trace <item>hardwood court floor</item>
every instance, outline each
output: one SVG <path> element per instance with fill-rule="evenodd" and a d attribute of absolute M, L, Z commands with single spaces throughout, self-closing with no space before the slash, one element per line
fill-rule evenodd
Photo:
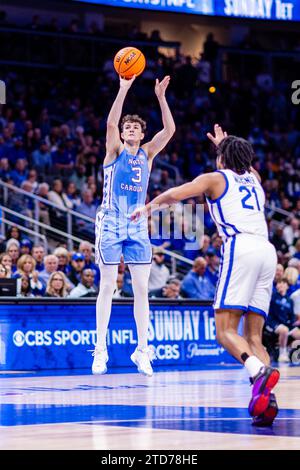
<path fill-rule="evenodd" d="M 248 377 L 240 366 L 223 367 L 200 370 L 168 371 L 156 372 L 152 378 L 147 378 L 137 373 L 109 373 L 103 376 L 91 376 L 87 370 L 81 375 L 47 375 L 12 373 L 0 373 L 0 449 L 106 449 L 110 450 L 121 449 L 169 450 L 179 449 L 300 449 L 300 367 L 281 366 L 281 381 L 275 389 L 281 411 L 271 429 L 253 428 L 247 410 L 250 393 Z"/>

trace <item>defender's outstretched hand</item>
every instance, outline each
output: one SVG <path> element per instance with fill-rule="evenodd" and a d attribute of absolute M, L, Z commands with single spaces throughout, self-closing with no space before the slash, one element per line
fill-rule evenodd
<path fill-rule="evenodd" d="M 131 215 L 131 217 L 130 217 L 132 221 L 137 222 L 143 215 L 147 216 L 148 215 L 148 211 L 146 207 L 147 206 L 141 206 L 143 207 L 136 208 Z"/>
<path fill-rule="evenodd" d="M 214 137 L 211 133 L 207 133 L 207 137 L 217 146 L 219 145 L 222 140 L 226 137 L 227 137 L 227 132 L 224 132 L 221 127 L 217 124 L 214 125 L 214 131 L 215 135 Z"/>
<path fill-rule="evenodd" d="M 136 77 L 136 75 L 132 75 L 134 76 L 130 79 L 125 79 L 120 76 L 120 88 L 126 89 L 128 90 L 130 88 Z"/>
<path fill-rule="evenodd" d="M 170 82 L 170 76 L 165 76 L 160 83 L 158 79 L 156 79 L 155 84 L 155 94 L 156 94 L 158 99 L 159 99 L 165 96 L 165 92 Z"/>

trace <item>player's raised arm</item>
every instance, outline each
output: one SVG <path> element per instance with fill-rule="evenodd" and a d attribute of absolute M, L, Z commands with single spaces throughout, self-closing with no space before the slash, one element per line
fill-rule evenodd
<path fill-rule="evenodd" d="M 205 194 L 210 193 L 212 187 L 219 184 L 220 175 L 213 173 L 209 173 L 197 177 L 193 181 L 170 189 L 159 195 L 150 202 L 144 206 L 136 209 L 131 216 L 131 220 L 138 220 L 142 215 L 147 214 L 156 210 L 162 209 L 170 205 L 175 204 L 183 200 Z"/>
<path fill-rule="evenodd" d="M 155 93 L 158 99 L 161 110 L 162 116 L 163 125 L 163 129 L 154 136 L 152 140 L 147 143 L 143 146 L 147 154 L 150 159 L 154 158 L 166 145 L 169 141 L 173 135 L 176 129 L 174 120 L 168 104 L 166 98 L 165 93 L 170 81 L 170 76 L 165 76 L 161 82 L 157 79 L 155 85 Z"/>
<path fill-rule="evenodd" d="M 116 153 L 119 151 L 121 144 L 119 128 L 119 122 L 121 117 L 124 101 L 130 87 L 135 79 L 135 76 L 128 80 L 120 78 L 120 87 L 107 119 L 106 147 L 107 156 L 114 158 Z"/>

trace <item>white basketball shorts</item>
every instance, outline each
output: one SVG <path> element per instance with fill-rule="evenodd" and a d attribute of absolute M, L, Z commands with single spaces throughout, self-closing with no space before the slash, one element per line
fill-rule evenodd
<path fill-rule="evenodd" d="M 216 290 L 214 302 L 214 309 L 234 309 L 241 310 L 245 312 L 251 311 L 260 314 L 266 318 L 268 313 L 272 292 L 273 282 L 275 274 L 277 261 L 277 257 L 275 247 L 264 237 L 243 233 L 229 238 L 224 242 L 223 247 L 219 273 L 219 278 Z"/>

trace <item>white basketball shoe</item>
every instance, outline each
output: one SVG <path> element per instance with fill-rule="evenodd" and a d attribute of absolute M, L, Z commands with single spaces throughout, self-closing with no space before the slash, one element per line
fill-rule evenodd
<path fill-rule="evenodd" d="M 131 359 L 133 362 L 137 367 L 139 372 L 147 376 L 151 377 L 153 374 L 153 370 L 151 364 L 151 360 L 152 362 L 155 358 L 155 354 L 153 350 L 148 347 L 147 348 L 139 349 L 137 347 L 131 356 Z"/>
<path fill-rule="evenodd" d="M 281 363 L 288 363 L 290 362 L 290 358 L 287 352 L 284 352 L 280 353 L 280 354 L 278 358 L 278 362 Z"/>
<path fill-rule="evenodd" d="M 104 374 L 107 372 L 107 368 L 106 364 L 108 360 L 108 356 L 107 349 L 96 346 L 94 351 L 92 352 L 92 356 L 94 356 L 94 358 L 92 366 L 92 373 L 95 374 Z"/>

